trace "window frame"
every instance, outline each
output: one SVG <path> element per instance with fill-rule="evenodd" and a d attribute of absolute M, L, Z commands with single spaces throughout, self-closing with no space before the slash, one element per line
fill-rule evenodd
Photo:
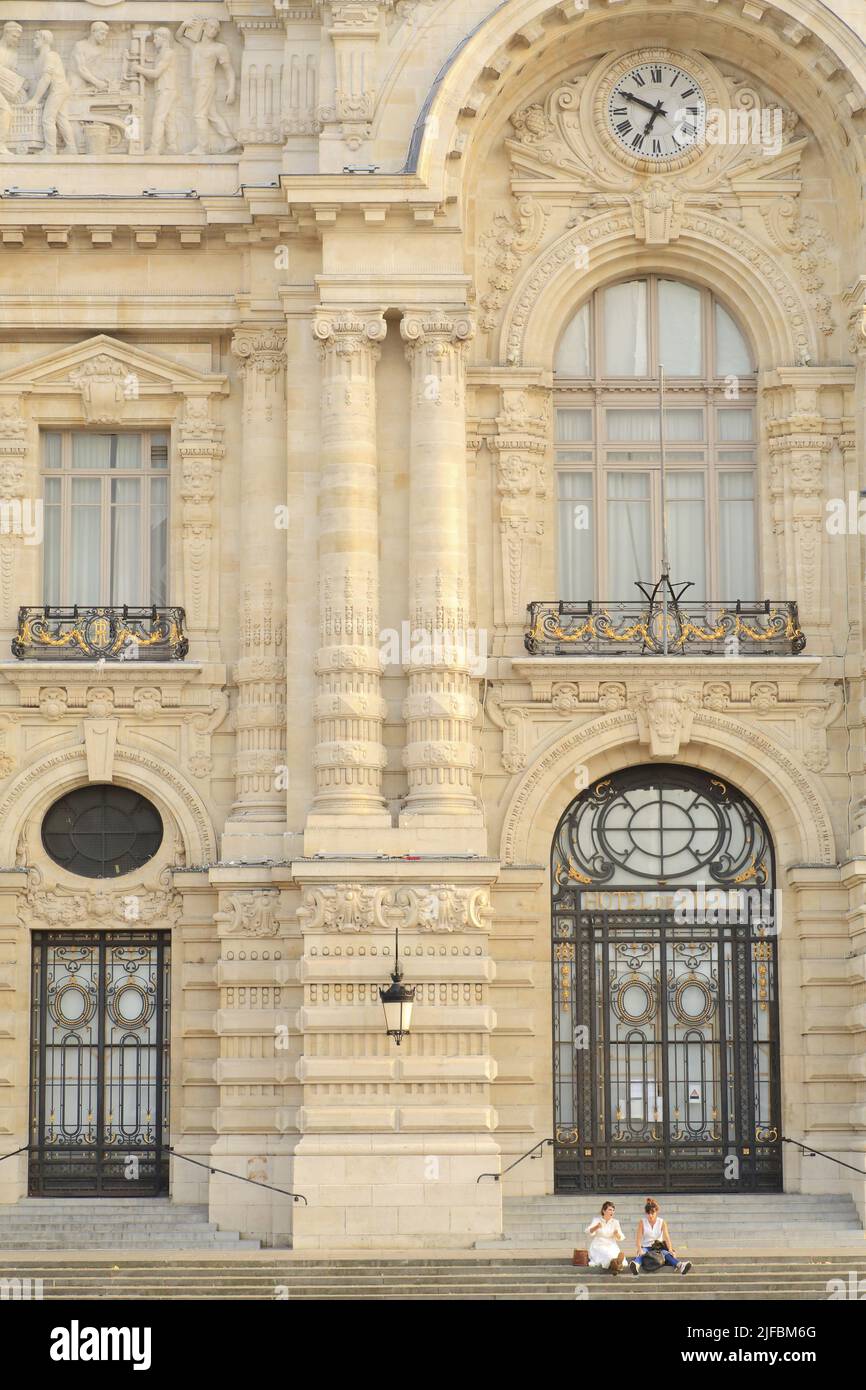
<path fill-rule="evenodd" d="M 164 593 L 157 606 L 164 606 L 169 601 L 171 574 L 171 480 L 172 438 L 169 426 L 138 429 L 92 429 L 43 425 L 40 429 L 39 446 L 43 507 L 57 506 L 60 514 L 59 599 L 49 599 L 47 592 L 47 540 L 43 542 L 41 585 L 43 601 L 57 607 L 87 606 L 150 606 L 154 603 L 151 546 L 152 479 L 164 479 L 166 519 Z M 112 510 L 117 503 L 112 502 L 112 481 L 140 480 L 141 492 L 138 504 L 140 536 L 139 592 L 113 603 L 111 593 Z M 96 478 L 100 483 L 100 561 L 99 598 L 72 592 L 72 480 Z M 140 467 L 136 468 L 73 468 L 73 437 L 82 436 L 132 436 L 139 440 Z M 56 468 L 48 467 L 47 438 L 53 435 L 60 439 L 60 465 Z M 166 465 L 158 469 L 152 465 L 154 439 L 165 439 Z M 51 480 L 59 480 L 59 503 L 48 503 L 46 483 Z"/>
<path fill-rule="evenodd" d="M 641 441 L 610 440 L 606 410 L 619 407 L 657 410 L 658 396 L 659 306 L 658 283 L 676 277 L 656 272 L 641 275 L 628 274 L 597 288 L 583 304 L 589 304 L 590 376 L 581 378 L 553 372 L 553 398 L 556 535 L 560 534 L 558 477 L 562 473 L 589 473 L 592 478 L 592 535 L 594 552 L 595 594 L 559 594 L 563 601 L 584 601 L 589 598 L 618 601 L 638 596 L 608 593 L 610 549 L 607 532 L 607 479 L 610 472 L 649 472 L 650 478 L 652 579 L 661 572 L 660 533 L 661 482 L 658 438 Z M 678 408 L 701 408 L 703 415 L 703 442 L 665 439 L 666 473 L 703 471 L 705 479 L 705 537 L 711 539 L 706 570 L 706 597 L 727 600 L 759 596 L 719 593 L 720 478 L 722 473 L 751 473 L 754 479 L 755 583 L 760 586 L 762 570 L 759 481 L 757 369 L 738 378 L 738 398 L 730 401 L 725 396 L 730 376 L 716 374 L 716 303 L 724 309 L 753 351 L 736 313 L 708 288 L 681 280 L 701 293 L 702 374 L 688 377 L 666 375 L 665 414 Z M 599 300 L 608 288 L 636 280 L 647 282 L 647 362 L 651 375 L 644 377 L 606 377 L 601 370 L 604 360 L 604 317 Z M 589 409 L 592 438 L 569 443 L 557 440 L 557 420 L 560 409 Z M 749 409 L 752 413 L 752 440 L 721 440 L 717 410 Z M 654 461 L 614 460 L 612 453 L 655 453 Z M 557 554 L 557 588 L 561 588 L 561 556 Z M 751 461 L 736 459 L 734 455 L 751 452 Z M 563 330 L 584 307 L 579 304 Z M 701 452 L 703 460 L 687 459 Z M 674 580 L 693 577 L 672 574 Z"/>

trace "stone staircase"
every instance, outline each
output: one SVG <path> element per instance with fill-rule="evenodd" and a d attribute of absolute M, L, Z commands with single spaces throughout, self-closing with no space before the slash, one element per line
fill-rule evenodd
<path fill-rule="evenodd" d="M 866 1238 L 851 1197 L 842 1195 L 773 1194 L 763 1195 L 669 1195 L 655 1193 L 678 1252 L 757 1249 L 782 1252 L 844 1250 L 866 1254 Z M 528 1250 L 562 1253 L 589 1243 L 584 1231 L 599 1211 L 603 1197 L 595 1194 L 576 1196 L 504 1197 L 503 1239 L 478 1241 L 476 1249 L 517 1251 Z M 611 1195 L 626 1240 L 624 1249 L 631 1254 L 636 1225 L 643 1211 L 643 1197 Z"/>
<path fill-rule="evenodd" d="M 76 1252 L 88 1250 L 258 1250 L 260 1243 L 256 1240 L 242 1240 L 237 1233 L 219 1231 L 214 1223 L 208 1221 L 206 1207 L 172 1204 L 168 1199 L 114 1198 L 89 1199 L 25 1198 L 13 1205 L 0 1206 L 0 1259 L 6 1251 L 65 1251 Z"/>
<path fill-rule="evenodd" d="M 0 1281 L 43 1279 L 39 1294 L 47 1300 L 100 1301 L 250 1300 L 325 1301 L 494 1301 L 683 1301 L 687 1300 L 788 1301 L 827 1301 L 833 1292 L 849 1300 L 866 1294 L 866 1247 L 861 1255 L 806 1255 L 738 1256 L 702 1265 L 697 1258 L 693 1272 L 684 1278 L 667 1271 L 635 1278 L 573 1268 L 567 1259 L 547 1257 L 484 1258 L 479 1256 L 351 1259 L 340 1257 L 314 1260 L 243 1254 L 162 1260 L 124 1254 L 112 1260 L 0 1258 Z M 4 1297 L 15 1297 L 16 1285 L 3 1284 Z"/>

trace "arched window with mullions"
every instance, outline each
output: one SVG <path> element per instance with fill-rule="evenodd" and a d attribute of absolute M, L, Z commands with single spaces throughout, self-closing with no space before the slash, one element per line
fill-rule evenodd
<path fill-rule="evenodd" d="M 659 366 L 666 374 L 665 444 L 668 532 L 672 580 L 693 582 L 688 598 L 729 600 L 757 598 L 759 570 L 755 454 L 756 365 L 752 348 L 730 312 L 709 290 L 654 274 L 602 287 L 581 305 L 561 336 L 555 358 L 555 428 L 558 522 L 558 597 L 563 600 L 628 600 L 636 596 L 635 580 L 656 580 L 661 570 L 661 483 L 658 390 Z"/>

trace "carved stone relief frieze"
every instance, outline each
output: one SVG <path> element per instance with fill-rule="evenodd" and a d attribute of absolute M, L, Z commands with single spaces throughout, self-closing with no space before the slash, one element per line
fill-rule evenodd
<path fill-rule="evenodd" d="M 147 155 L 152 157 L 183 154 L 210 156 L 238 148 L 236 105 L 241 40 L 235 28 L 210 17 L 186 19 L 176 26 L 144 21 L 124 22 L 97 18 L 88 24 L 57 22 L 52 30 L 8 20 L 0 31 L 0 155 Z"/>
<path fill-rule="evenodd" d="M 297 914 L 303 932 L 325 931 L 344 932 L 413 930 L 433 932 L 489 931 L 492 915 L 488 889 L 443 883 L 397 887 L 348 882 L 305 889 Z"/>

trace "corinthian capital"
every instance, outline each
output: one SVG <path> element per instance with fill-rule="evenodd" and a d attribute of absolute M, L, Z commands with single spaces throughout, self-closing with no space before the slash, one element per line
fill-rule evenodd
<path fill-rule="evenodd" d="M 285 370 L 286 364 L 286 330 L 271 326 L 242 328 L 235 331 L 231 346 L 233 354 L 237 357 L 242 372 L 252 371 L 261 373 L 266 376 L 273 376 Z"/>

